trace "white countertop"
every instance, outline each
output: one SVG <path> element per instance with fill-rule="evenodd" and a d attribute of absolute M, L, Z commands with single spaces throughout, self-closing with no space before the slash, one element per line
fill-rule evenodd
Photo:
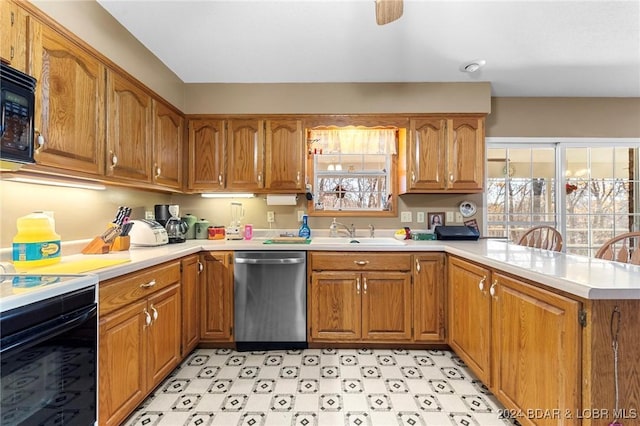
<path fill-rule="evenodd" d="M 498 240 L 482 239 L 478 241 L 405 241 L 405 245 L 395 246 L 362 245 L 354 244 L 321 245 L 305 244 L 263 244 L 264 239 L 255 239 L 250 241 L 204 240 L 189 240 L 184 243 L 166 245 L 155 247 L 133 247 L 128 251 L 97 255 L 103 258 L 127 258 L 129 262 L 92 272 L 102 281 L 202 251 L 274 250 L 337 251 L 383 251 L 396 252 L 439 251 L 462 257 L 508 273 L 516 275 L 585 299 L 640 299 L 640 266 L 630 265 L 590 258 L 524 247 Z M 62 257 L 61 264 L 84 258 L 88 255 L 75 254 Z"/>

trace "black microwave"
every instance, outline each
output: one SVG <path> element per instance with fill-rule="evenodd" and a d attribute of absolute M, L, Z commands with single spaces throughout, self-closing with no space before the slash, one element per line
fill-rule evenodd
<path fill-rule="evenodd" d="M 36 80 L 32 77 L 7 65 L 0 62 L 0 90 L 1 94 L 0 111 L 1 115 L 0 128 L 1 143 L 0 148 L 0 160 L 21 163 L 34 163 L 34 123 L 33 125 Z"/>

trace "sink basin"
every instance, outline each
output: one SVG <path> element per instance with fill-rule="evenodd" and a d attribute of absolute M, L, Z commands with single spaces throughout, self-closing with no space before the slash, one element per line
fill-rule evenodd
<path fill-rule="evenodd" d="M 310 245 L 341 245 L 345 244 L 352 245 L 367 245 L 390 246 L 401 246 L 406 244 L 402 241 L 389 237 L 376 237 L 372 238 L 366 237 L 357 237 L 353 238 L 345 237 L 312 237 Z"/>

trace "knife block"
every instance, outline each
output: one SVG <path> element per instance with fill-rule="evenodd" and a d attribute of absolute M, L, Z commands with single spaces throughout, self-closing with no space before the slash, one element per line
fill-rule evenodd
<path fill-rule="evenodd" d="M 80 251 L 84 254 L 105 254 L 109 253 L 110 249 L 110 244 L 105 243 L 103 239 L 99 236 L 97 236 L 86 246 Z"/>
<path fill-rule="evenodd" d="M 130 237 L 131 236 L 128 235 L 124 236 L 120 236 L 116 237 L 111 245 L 111 250 L 114 251 L 124 251 L 129 250 L 130 246 Z"/>

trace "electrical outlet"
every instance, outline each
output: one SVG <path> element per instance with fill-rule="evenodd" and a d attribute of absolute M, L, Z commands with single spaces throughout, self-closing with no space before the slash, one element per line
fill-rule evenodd
<path fill-rule="evenodd" d="M 267 211 L 267 222 L 270 223 L 274 223 L 275 221 L 275 215 L 274 211 Z"/>
<path fill-rule="evenodd" d="M 461 223 L 463 222 L 463 218 L 461 213 L 457 212 L 455 214 L 455 221 L 459 223 Z"/>
<path fill-rule="evenodd" d="M 155 218 L 154 212 L 152 211 L 145 211 L 145 219 L 148 220 L 154 220 Z"/>
<path fill-rule="evenodd" d="M 405 212 L 401 212 L 401 222 L 404 223 L 408 223 L 412 222 L 412 212 L 410 211 L 403 211 Z"/>
<path fill-rule="evenodd" d="M 298 210 L 297 213 L 297 218 L 298 222 L 302 222 L 303 218 L 304 214 L 305 216 L 305 211 L 301 210 Z"/>
<path fill-rule="evenodd" d="M 420 211 L 421 212 L 417 212 L 416 218 L 416 222 L 419 223 L 424 223 L 425 221 L 425 213 Z"/>
<path fill-rule="evenodd" d="M 454 212 L 452 211 L 447 211 L 446 214 L 446 222 L 449 223 L 454 222 Z"/>

